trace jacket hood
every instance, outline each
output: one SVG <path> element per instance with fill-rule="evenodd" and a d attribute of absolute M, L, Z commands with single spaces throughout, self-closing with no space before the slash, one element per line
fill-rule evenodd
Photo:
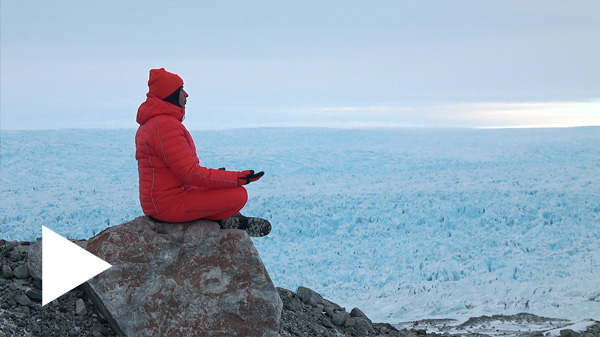
<path fill-rule="evenodd" d="M 136 120 L 138 124 L 142 125 L 152 118 L 159 115 L 169 115 L 174 117 L 181 122 L 182 122 L 185 116 L 185 109 L 160 99 L 156 96 L 152 94 L 148 93 L 146 101 L 142 103 L 138 109 Z"/>

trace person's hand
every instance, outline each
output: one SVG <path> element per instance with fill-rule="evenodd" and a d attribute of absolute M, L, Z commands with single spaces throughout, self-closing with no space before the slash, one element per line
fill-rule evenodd
<path fill-rule="evenodd" d="M 240 185 L 245 185 L 258 180 L 264 175 L 263 171 L 256 173 L 252 170 L 244 170 L 246 171 L 242 171 L 238 172 L 238 181 Z"/>

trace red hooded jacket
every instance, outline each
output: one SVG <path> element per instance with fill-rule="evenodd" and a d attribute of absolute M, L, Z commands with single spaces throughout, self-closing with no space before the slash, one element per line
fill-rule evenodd
<path fill-rule="evenodd" d="M 153 216 L 158 214 L 184 199 L 189 191 L 199 191 L 205 189 L 215 189 L 236 187 L 240 185 L 237 171 L 226 171 L 206 168 L 200 165 L 196 152 L 196 147 L 189 132 L 182 123 L 186 110 L 163 100 L 148 92 L 146 101 L 140 105 L 137 115 L 137 121 L 140 125 L 135 137 L 136 147 L 136 158 L 138 162 L 140 200 L 142 208 L 145 214 Z"/>

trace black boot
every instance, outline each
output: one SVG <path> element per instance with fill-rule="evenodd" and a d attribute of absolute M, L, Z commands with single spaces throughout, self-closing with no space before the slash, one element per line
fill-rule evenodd
<path fill-rule="evenodd" d="M 235 229 L 246 230 L 249 236 L 254 237 L 261 237 L 265 236 L 269 234 L 271 230 L 271 224 L 266 220 L 261 218 L 251 217 L 247 217 L 242 215 L 239 213 L 231 217 L 218 221 L 219 224 L 222 229 Z"/>

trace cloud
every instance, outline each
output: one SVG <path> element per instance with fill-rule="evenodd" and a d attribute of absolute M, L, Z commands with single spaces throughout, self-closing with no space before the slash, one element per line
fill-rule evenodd
<path fill-rule="evenodd" d="M 600 100 L 584 102 L 489 102 L 405 105 L 326 106 L 304 107 L 253 107 L 227 106 L 207 108 L 195 106 L 187 110 L 185 124 L 190 129 L 218 129 L 268 127 L 319 127 L 342 128 L 400 128 L 419 127 L 436 128 L 443 127 L 466 128 L 524 128 L 549 127 L 600 126 Z M 134 103 L 129 109 L 103 109 L 103 113 L 94 113 L 90 111 L 69 113 L 63 112 L 63 121 L 56 121 L 55 114 L 47 113 L 41 115 L 27 114 L 25 110 L 17 119 L 15 115 L 2 115 L 2 129 L 84 128 L 111 128 L 136 127 Z"/>
<path fill-rule="evenodd" d="M 493 127 L 497 128 L 508 127 L 563 127 L 586 126 L 600 126 L 600 100 L 585 102 L 522 102 L 514 103 L 492 102 L 451 104 L 444 107 L 448 114 L 447 118 L 458 123 L 463 122 L 475 127 Z"/>
<path fill-rule="evenodd" d="M 287 109 L 256 109 L 256 114 L 268 116 L 262 121 L 270 121 L 264 125 L 275 126 L 315 126 L 356 128 L 375 127 L 453 127 L 496 128 L 557 127 L 596 126 L 600 125 L 600 100 L 585 102 L 487 102 L 436 104 L 407 106 L 389 105 L 312 107 Z M 260 122 L 252 125 L 261 126 Z"/>

